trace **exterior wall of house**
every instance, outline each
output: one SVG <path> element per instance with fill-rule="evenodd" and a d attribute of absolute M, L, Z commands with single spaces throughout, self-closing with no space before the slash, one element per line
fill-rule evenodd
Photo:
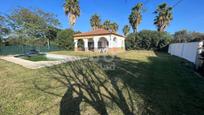
<path fill-rule="evenodd" d="M 125 38 L 123 37 L 118 36 L 114 35 L 111 36 L 112 42 L 113 49 L 114 48 L 125 48 Z"/>
<path fill-rule="evenodd" d="M 79 50 L 77 48 L 77 40 L 79 39 L 83 39 L 84 43 L 84 47 L 85 51 L 88 51 L 88 39 L 93 39 L 94 43 L 94 51 L 98 51 L 99 49 L 98 50 L 99 45 L 98 47 L 98 43 L 100 39 L 101 38 L 105 38 L 108 42 L 108 52 L 117 52 L 124 51 L 125 49 L 125 38 L 123 37 L 111 34 L 109 35 L 105 35 L 93 36 L 81 37 L 77 37 L 74 39 L 75 45 L 75 51 Z"/>

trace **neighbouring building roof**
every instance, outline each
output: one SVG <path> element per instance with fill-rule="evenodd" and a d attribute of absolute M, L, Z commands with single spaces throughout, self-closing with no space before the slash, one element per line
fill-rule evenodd
<path fill-rule="evenodd" d="M 123 37 L 125 37 L 114 32 L 111 32 L 107 30 L 103 29 L 98 29 L 96 30 L 95 30 L 88 32 L 79 33 L 74 35 L 74 37 L 78 37 L 91 36 L 105 35 L 115 34 L 113 35 L 115 35 Z"/>

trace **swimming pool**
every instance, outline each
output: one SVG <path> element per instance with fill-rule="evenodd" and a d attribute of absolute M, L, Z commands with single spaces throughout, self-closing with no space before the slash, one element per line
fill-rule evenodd
<path fill-rule="evenodd" d="M 64 59 L 62 58 L 58 58 L 51 56 L 50 56 L 46 54 L 35 54 L 31 55 L 19 55 L 15 56 L 15 57 L 27 60 L 36 62 L 39 61 L 56 61 Z"/>
<path fill-rule="evenodd" d="M 32 61 L 28 59 L 25 59 L 25 55 L 21 55 L 11 56 L 13 55 L 5 56 L 1 56 L 0 59 L 1 59 L 17 64 L 30 69 L 37 69 L 43 67 L 54 66 L 52 65 L 62 64 L 68 62 L 74 61 L 82 59 L 86 59 L 85 58 L 73 56 L 61 55 L 55 54 L 51 54 L 47 53 L 43 54 L 41 53 L 42 55 L 40 56 L 45 56 L 43 60 L 42 57 L 40 57 L 40 59 L 35 60 L 37 61 Z M 34 54 L 33 57 L 31 55 L 32 60 L 34 58 Z M 37 55 L 39 56 L 39 54 Z"/>

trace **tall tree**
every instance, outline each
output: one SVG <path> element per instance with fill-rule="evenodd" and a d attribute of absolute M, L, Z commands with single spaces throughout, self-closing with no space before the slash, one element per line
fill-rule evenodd
<path fill-rule="evenodd" d="M 163 32 L 167 27 L 173 19 L 172 8 L 173 10 L 173 8 L 169 6 L 165 3 L 164 3 L 160 5 L 159 5 L 154 13 L 156 14 L 156 16 L 154 20 L 154 24 L 157 26 L 157 30 L 160 32 Z"/>
<path fill-rule="evenodd" d="M 104 27 L 104 29 L 112 32 L 116 32 L 118 30 L 119 26 L 117 23 L 113 22 L 109 21 L 111 20 L 108 20 L 104 21 L 104 22 L 102 26 L 103 29 Z"/>
<path fill-rule="evenodd" d="M 195 32 L 191 32 L 186 30 L 181 30 L 176 32 L 175 32 L 173 36 L 174 36 L 174 38 L 172 42 L 178 43 L 189 42 L 193 42 L 200 41 L 204 40 L 204 33 Z"/>
<path fill-rule="evenodd" d="M 91 23 L 92 30 L 96 30 L 96 29 L 100 28 L 101 24 L 101 20 L 99 16 L 96 14 L 95 14 L 91 17 L 90 21 L 90 25 Z"/>
<path fill-rule="evenodd" d="M 16 33 L 14 34 L 19 36 L 17 37 L 29 38 L 27 39 L 34 38 L 42 38 L 47 39 L 48 48 L 49 48 L 49 44 L 51 37 L 51 32 L 59 26 L 59 21 L 54 14 L 45 12 L 39 9 L 35 10 L 31 10 L 26 8 L 21 8 L 13 11 L 9 17 L 9 21 L 13 31 Z"/>
<path fill-rule="evenodd" d="M 186 42 L 190 42 L 188 41 L 192 40 L 191 33 L 186 30 L 182 30 L 175 32 L 173 42 L 179 43 Z"/>
<path fill-rule="evenodd" d="M 123 28 L 123 33 L 126 37 L 127 35 L 130 31 L 130 27 L 127 25 L 126 24 Z"/>
<path fill-rule="evenodd" d="M 7 20 L 5 16 L 1 15 L 0 16 L 0 46 L 2 46 L 3 41 L 3 37 L 4 37 L 9 34 L 10 30 L 8 26 Z"/>
<path fill-rule="evenodd" d="M 138 31 L 138 27 L 142 20 L 142 13 L 141 15 L 143 8 L 143 4 L 142 3 L 138 3 L 135 7 L 133 7 L 130 15 L 129 16 L 129 22 L 132 27 L 133 31 L 136 32 Z"/>
<path fill-rule="evenodd" d="M 65 29 L 67 30 L 62 30 L 57 33 L 57 42 L 58 46 L 59 46 L 68 50 L 70 50 L 74 48 L 74 42 L 73 38 L 74 32 L 72 29 Z"/>
<path fill-rule="evenodd" d="M 6 17 L 0 15 L 0 38 L 1 38 L 7 34 L 9 33 L 9 29 Z"/>
<path fill-rule="evenodd" d="M 42 11 L 44 10 L 39 9 L 36 11 L 36 15 L 40 17 L 44 22 L 44 28 L 42 28 L 42 33 L 43 31 L 44 37 L 42 37 L 47 39 L 47 43 L 49 49 L 50 47 L 50 40 L 52 40 L 56 38 L 58 29 L 57 28 L 59 25 L 60 24 L 59 21 L 53 13 L 49 13 Z"/>
<path fill-rule="evenodd" d="M 77 17 L 81 16 L 80 15 L 80 11 L 79 0 L 66 0 L 64 4 L 64 9 L 65 13 L 68 17 L 69 19 L 69 23 L 71 27 L 72 29 L 73 27 L 76 22 Z"/>
<path fill-rule="evenodd" d="M 110 20 L 105 20 L 102 26 L 105 30 L 110 30 L 110 26 L 111 24 Z"/>
<path fill-rule="evenodd" d="M 114 22 L 110 24 L 110 31 L 113 32 L 117 32 L 117 31 L 119 27 L 117 23 Z"/>

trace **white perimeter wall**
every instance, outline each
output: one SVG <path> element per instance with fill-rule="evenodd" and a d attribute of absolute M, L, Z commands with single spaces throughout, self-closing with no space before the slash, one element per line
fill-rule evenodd
<path fill-rule="evenodd" d="M 168 51 L 168 53 L 171 53 L 169 54 L 174 55 L 185 59 L 195 64 L 196 63 L 197 53 L 198 55 L 198 50 L 201 46 L 202 48 L 203 42 L 191 42 L 189 43 L 178 43 L 170 44 Z"/>

